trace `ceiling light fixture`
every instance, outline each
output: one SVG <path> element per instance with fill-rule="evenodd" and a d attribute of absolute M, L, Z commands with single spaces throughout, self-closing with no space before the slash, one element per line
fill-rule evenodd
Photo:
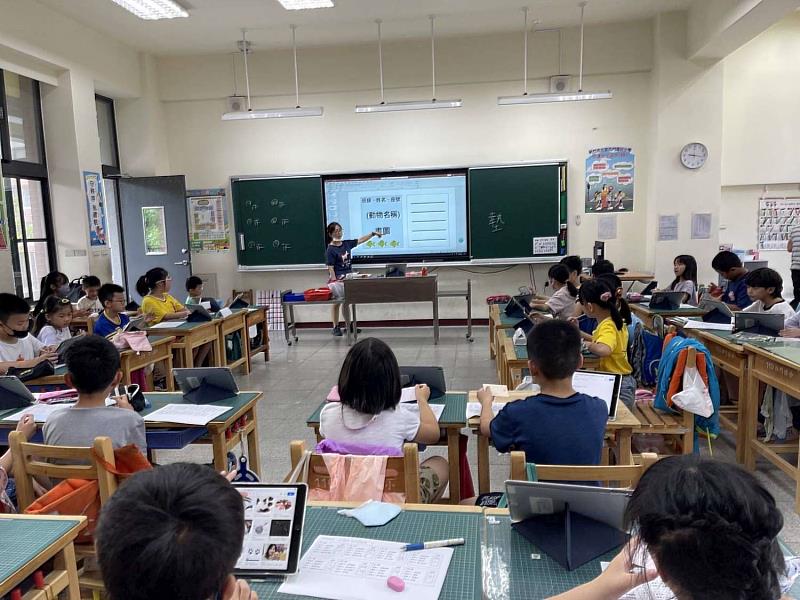
<path fill-rule="evenodd" d="M 333 0 L 277 0 L 286 10 L 299 10 L 323 8 L 333 8 L 334 4 Z"/>
<path fill-rule="evenodd" d="M 156 20 L 188 17 L 189 13 L 181 6 L 173 0 L 111 0 L 116 4 L 132 13 L 139 18 L 146 20 Z"/>
<path fill-rule="evenodd" d="M 382 49 L 381 20 L 376 20 L 378 35 L 378 47 L 380 90 L 381 100 L 379 104 L 365 105 L 357 105 L 354 112 L 359 113 L 396 112 L 401 111 L 452 108 L 458 108 L 462 106 L 462 99 L 448 100 L 437 100 L 436 94 L 435 47 L 435 16 L 430 15 L 432 78 L 432 100 L 393 102 L 385 102 Z"/>
<path fill-rule="evenodd" d="M 260 109 L 252 109 L 247 56 L 249 52 L 249 45 L 246 39 L 246 31 L 242 30 L 243 38 L 240 44 L 244 58 L 246 93 L 247 102 L 245 111 L 226 112 L 222 116 L 222 121 L 245 120 L 272 118 L 280 118 L 322 116 L 324 107 L 301 107 L 299 93 L 299 76 L 297 56 L 296 31 L 296 25 L 291 25 L 293 49 L 296 107 L 291 107 Z"/>
<path fill-rule="evenodd" d="M 524 87 L 523 94 L 519 96 L 502 96 L 497 98 L 497 104 L 502 106 L 547 103 L 580 101 L 610 99 L 614 97 L 611 91 L 587 92 L 583 91 L 584 30 L 584 13 L 587 2 L 583 1 L 579 5 L 581 9 L 580 30 L 579 73 L 578 92 L 528 94 L 527 77 L 528 35 L 528 11 L 527 7 L 523 9 L 524 17 Z"/>

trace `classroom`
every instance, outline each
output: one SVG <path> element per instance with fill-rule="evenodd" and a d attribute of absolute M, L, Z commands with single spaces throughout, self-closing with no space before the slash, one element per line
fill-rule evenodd
<path fill-rule="evenodd" d="M 388 598 L 800 598 L 800 232 L 800 118 L 800 0 L 0 0 L 0 599 Z"/>

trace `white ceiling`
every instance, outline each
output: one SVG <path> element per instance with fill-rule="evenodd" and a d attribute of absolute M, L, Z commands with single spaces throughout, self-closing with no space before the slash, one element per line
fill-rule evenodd
<path fill-rule="evenodd" d="M 436 14 L 437 35 L 449 36 L 519 30 L 522 22 L 521 9 L 526 0 L 335 0 L 336 8 L 301 11 L 287 11 L 275 0 L 178 0 L 190 13 L 190 18 L 161 21 L 143 21 L 108 0 L 36 0 L 42 4 L 134 47 L 160 55 L 232 52 L 244 26 L 256 49 L 287 47 L 291 43 L 289 24 L 297 24 L 298 44 L 315 46 L 370 42 L 376 39 L 375 19 L 382 18 L 384 39 L 390 39 L 429 36 L 428 14 Z M 660 12 L 686 9 L 693 0 L 591 0 L 586 9 L 586 21 L 593 24 L 649 18 Z M 578 0 L 527 0 L 531 19 L 539 19 L 542 27 L 558 27 L 576 25 L 579 20 Z"/>

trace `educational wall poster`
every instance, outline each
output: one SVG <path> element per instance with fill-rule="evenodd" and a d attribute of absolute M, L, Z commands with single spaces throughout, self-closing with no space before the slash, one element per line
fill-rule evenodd
<path fill-rule="evenodd" d="M 194 253 L 207 253 L 224 252 L 230 250 L 230 233 L 228 219 L 228 210 L 225 190 L 220 188 L 215 189 L 193 190 L 187 191 L 188 212 L 189 216 L 190 249 Z"/>
<path fill-rule="evenodd" d="M 586 162 L 586 190 L 585 213 L 620 212 L 633 212 L 634 206 L 634 154 L 631 148 L 610 147 L 590 150 Z"/>
<path fill-rule="evenodd" d="M 672 215 L 659 215 L 658 220 L 658 241 L 674 241 L 678 239 L 678 227 L 679 217 L 676 213 Z"/>
<path fill-rule="evenodd" d="M 90 246 L 107 246 L 107 231 L 106 212 L 102 180 L 100 174 L 93 172 L 84 171 L 83 173 L 85 192 L 87 201 L 87 205 L 89 228 Z"/>
<path fill-rule="evenodd" d="M 800 197 L 765 197 L 760 197 L 758 220 L 758 250 L 786 250 L 787 248 L 790 230 L 796 226 L 800 226 Z"/>
<path fill-rule="evenodd" d="M 711 225 L 712 217 L 711 213 L 692 213 L 691 232 L 691 239 L 711 239 Z"/>
<path fill-rule="evenodd" d="M 613 240 L 617 238 L 617 220 L 616 215 L 611 214 L 609 215 L 599 215 L 597 222 L 597 240 Z"/>
<path fill-rule="evenodd" d="M 545 255 L 552 255 L 558 253 L 558 236 L 547 236 L 543 237 L 533 237 L 533 246 L 532 253 L 534 256 Z"/>

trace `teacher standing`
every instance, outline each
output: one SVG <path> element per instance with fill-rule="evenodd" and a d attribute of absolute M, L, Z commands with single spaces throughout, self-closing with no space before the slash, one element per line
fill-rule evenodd
<path fill-rule="evenodd" d="M 344 285 L 343 280 L 347 274 L 352 273 L 352 258 L 351 253 L 352 249 L 376 236 L 381 237 L 380 233 L 374 231 L 357 239 L 343 240 L 343 230 L 340 224 L 332 221 L 326 228 L 326 263 L 329 273 L 328 285 L 334 298 L 344 298 Z M 333 325 L 332 334 L 336 336 L 342 336 L 343 332 L 339 324 L 339 304 L 332 304 L 332 321 Z M 345 325 L 350 327 L 350 319 L 349 308 L 345 303 L 344 308 Z"/>

